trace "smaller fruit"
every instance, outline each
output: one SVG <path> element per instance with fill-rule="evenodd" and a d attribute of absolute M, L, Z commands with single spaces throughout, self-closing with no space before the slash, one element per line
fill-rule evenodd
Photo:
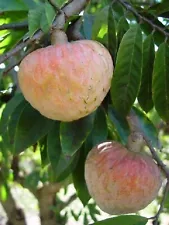
<path fill-rule="evenodd" d="M 156 164 L 150 156 L 145 153 L 141 152 L 134 152 L 130 151 L 123 146 L 119 143 L 115 142 L 105 142 L 98 145 L 91 150 L 88 155 L 85 165 L 85 177 L 87 185 L 89 192 L 100 208 L 104 211 L 110 214 L 120 214 L 133 213 L 138 211 L 146 207 L 157 195 L 162 183 L 162 178 L 160 170 Z"/>

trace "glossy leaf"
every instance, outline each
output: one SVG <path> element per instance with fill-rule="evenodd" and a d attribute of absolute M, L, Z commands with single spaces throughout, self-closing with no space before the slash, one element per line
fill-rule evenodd
<path fill-rule="evenodd" d="M 87 204 L 90 198 L 86 184 L 84 174 L 84 167 L 86 158 L 85 151 L 82 146 L 82 148 L 80 150 L 80 154 L 78 162 L 76 167 L 72 175 L 73 175 L 73 181 L 76 191 L 77 195 L 81 201 L 84 206 Z"/>
<path fill-rule="evenodd" d="M 126 116 L 129 112 L 137 96 L 139 89 L 141 78 L 142 55 L 142 36 L 141 31 L 139 26 L 135 26 L 131 28 L 124 34 L 124 35 L 120 44 L 119 50 L 118 50 L 115 70 L 113 80 L 112 78 L 111 95 L 113 104 L 118 113 L 119 113 L 124 116 Z"/>
<path fill-rule="evenodd" d="M 153 147 L 157 148 L 161 148 L 161 143 L 159 142 L 157 129 L 156 129 L 154 125 L 146 115 L 146 114 L 137 108 L 135 107 L 133 107 L 132 112 L 134 115 L 134 117 L 130 120 L 132 120 L 131 122 L 136 129 L 136 131 L 138 127 L 138 130 L 144 134 L 151 142 L 153 146 Z"/>
<path fill-rule="evenodd" d="M 82 28 L 82 32 L 85 38 L 90 40 L 91 38 L 92 40 L 92 28 L 94 21 L 95 16 L 91 14 L 85 13 L 84 12 L 83 21 Z"/>
<path fill-rule="evenodd" d="M 139 93 L 138 98 L 139 103 L 143 110 L 146 112 L 150 111 L 153 107 L 152 92 L 152 79 L 153 69 L 155 54 L 154 42 L 152 34 L 151 33 L 145 40 L 143 44 L 143 56 L 142 75 L 142 79 Z"/>
<path fill-rule="evenodd" d="M 110 122 L 111 122 L 113 126 L 117 131 L 118 134 L 120 138 L 122 143 L 125 144 L 127 143 L 127 141 L 130 131 L 128 123 L 126 119 L 122 117 L 115 111 L 111 105 L 109 105 L 108 112 L 108 118 Z"/>
<path fill-rule="evenodd" d="M 157 51 L 154 64 L 153 77 L 153 99 L 155 107 L 158 113 L 162 119 L 168 122 L 169 122 L 169 62 L 169 48 L 167 44 L 166 43 L 162 43 L 159 47 L 158 51 Z"/>
<path fill-rule="evenodd" d="M 36 143 L 39 139 L 43 137 L 49 132 L 53 125 L 54 121 L 46 118 L 44 117 L 37 111 L 28 104 L 24 109 L 21 114 L 16 128 L 15 139 L 15 152 L 17 153 L 21 153 L 19 152 L 23 151 L 30 146 Z"/>
<path fill-rule="evenodd" d="M 65 122 L 61 122 L 60 131 L 60 137 L 62 149 L 63 153 L 67 155 L 73 155 L 82 145 L 91 131 L 93 126 L 94 117 L 95 113 L 93 113 L 88 116 L 83 118 L 76 121 L 71 122 L 67 123 Z"/>
<path fill-rule="evenodd" d="M 89 225 L 123 225 L 121 224 L 130 225 L 147 225 L 145 224 L 149 221 L 148 220 L 147 218 L 136 215 L 124 215 L 116 217 L 115 217 L 100 221 L 99 221 L 95 223 Z"/>
<path fill-rule="evenodd" d="M 60 135 L 60 124 L 59 122 L 55 122 L 53 127 L 52 128 L 49 132 L 47 138 L 47 149 L 48 155 L 53 171 L 57 171 L 57 167 L 60 157 L 62 149 L 61 150 L 60 138 L 59 133 Z"/>

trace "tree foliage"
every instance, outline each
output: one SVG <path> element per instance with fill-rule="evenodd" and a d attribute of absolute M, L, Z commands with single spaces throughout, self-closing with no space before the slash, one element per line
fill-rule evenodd
<path fill-rule="evenodd" d="M 169 133 L 168 127 L 169 119 L 169 49 L 168 45 L 169 29 L 169 0 L 147 0 L 116 1 L 110 0 L 72 1 L 60 0 L 0 0 L 0 110 L 1 114 L 0 125 L 0 160 L 1 164 L 0 177 L 0 193 L 7 192 L 7 199 L 10 199 L 10 187 L 15 181 L 33 192 L 37 191 L 38 181 L 45 187 L 48 182 L 48 191 L 52 185 L 66 182 L 74 184 L 78 197 L 89 212 L 88 214 L 81 211 L 77 216 L 74 211 L 70 212 L 76 221 L 82 214 L 84 224 L 89 224 L 92 218 L 92 224 L 120 224 L 145 225 L 149 219 L 138 215 L 120 216 L 102 221 L 96 222 L 99 213 L 94 203 L 89 202 L 90 197 L 84 179 L 84 165 L 87 154 L 95 145 L 106 140 L 115 140 L 125 145 L 131 129 L 127 119 L 132 111 L 137 120 L 134 126 L 142 132 L 153 156 L 169 180 L 169 172 L 165 169 L 162 160 L 167 164 L 169 159 L 168 144 L 167 140 Z M 50 45 L 50 34 L 57 23 L 57 19 L 64 9 L 68 13 L 64 27 L 70 41 L 76 40 L 77 32 L 82 38 L 100 41 L 110 51 L 115 68 L 110 91 L 98 109 L 87 117 L 69 123 L 50 120 L 44 117 L 25 100 L 19 88 L 17 77 L 18 66 L 23 58 L 33 50 Z M 21 169 L 18 164 L 29 151 L 33 155 L 39 155 L 35 165 L 31 172 L 20 178 Z M 162 205 L 164 212 L 169 213 L 169 204 L 160 203 L 159 198 L 157 202 Z M 159 154 L 154 148 L 161 149 L 161 143 L 165 147 L 163 153 Z M 74 8 L 72 15 L 67 9 L 71 3 Z M 163 197 L 169 196 L 168 188 Z M 159 214 L 154 218 L 157 225 Z M 57 185 L 53 196 L 59 190 Z M 78 32 L 73 31 L 78 27 Z M 12 218 L 8 215 L 9 220 Z"/>

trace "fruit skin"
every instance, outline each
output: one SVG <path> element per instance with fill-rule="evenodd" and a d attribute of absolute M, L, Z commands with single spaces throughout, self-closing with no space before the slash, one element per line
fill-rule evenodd
<path fill-rule="evenodd" d="M 19 84 L 25 98 L 29 103 L 43 115 L 51 119 L 65 121 L 72 121 L 86 116 L 95 110 L 99 106 L 110 89 L 113 72 L 113 64 L 111 56 L 105 47 L 96 41 L 86 40 L 82 40 L 74 42 L 50 46 L 34 51 L 24 58 L 20 65 L 19 73 L 18 74 Z"/>
<path fill-rule="evenodd" d="M 162 184 L 162 176 L 160 170 L 151 157 L 144 153 L 139 152 L 132 152 L 128 150 L 120 144 L 116 142 L 105 142 L 94 147 L 89 153 L 86 160 L 85 167 L 85 177 L 88 189 L 90 194 L 96 202 L 97 205 L 104 211 L 110 214 L 124 214 L 136 212 L 146 207 L 151 201 L 155 199 Z"/>

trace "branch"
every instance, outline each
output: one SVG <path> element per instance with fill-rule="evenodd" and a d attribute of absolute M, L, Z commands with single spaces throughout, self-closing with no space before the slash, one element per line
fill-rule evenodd
<path fill-rule="evenodd" d="M 22 57 L 22 58 L 21 58 L 12 64 L 7 67 L 3 72 L 3 76 L 6 76 L 10 71 L 11 70 L 16 66 L 19 65 L 22 60 L 23 56 L 24 57 L 30 53 L 35 49 L 35 46 L 32 47 L 27 51 L 25 53 Z"/>
<path fill-rule="evenodd" d="M 41 40 L 44 35 L 43 31 L 39 30 L 32 38 L 29 38 L 25 41 L 23 41 L 18 45 L 14 48 L 8 52 L 1 56 L 0 57 L 0 64 L 4 62 L 6 60 L 13 55 L 14 55 L 19 51 L 23 49 L 23 48 L 29 44 L 33 43 L 37 43 Z M 65 14 L 66 20 L 71 16 L 75 15 L 73 14 L 78 14 L 84 9 L 86 5 L 89 1 L 90 0 L 74 0 L 72 1 L 66 5 L 61 9 L 64 14 Z M 52 25 L 52 29 L 60 28 L 60 20 L 63 20 L 63 15 L 61 14 L 59 14 L 56 18 Z"/>
<path fill-rule="evenodd" d="M 123 0 L 119 0 L 120 4 L 124 6 L 128 11 L 132 12 L 135 16 L 139 18 L 139 20 L 141 20 L 145 22 L 150 25 L 153 29 L 158 31 L 162 33 L 164 36 L 168 38 L 169 37 L 169 33 L 167 32 L 163 29 L 157 25 L 152 22 L 152 21 L 141 15 L 133 8 L 131 4 L 128 3 L 130 2 L 126 2 Z"/>
<path fill-rule="evenodd" d="M 153 217 L 149 219 L 153 219 L 153 225 L 158 225 L 158 220 L 160 215 L 163 210 L 165 201 L 168 193 L 169 191 L 169 181 L 168 181 L 164 189 L 163 196 L 160 206 L 160 207 L 158 211 L 154 217 Z"/>
<path fill-rule="evenodd" d="M 0 30 L 6 30 L 10 29 L 19 30 L 23 29 L 28 28 L 28 23 L 26 22 L 22 22 L 20 23 L 13 23 L 0 25 Z"/>

